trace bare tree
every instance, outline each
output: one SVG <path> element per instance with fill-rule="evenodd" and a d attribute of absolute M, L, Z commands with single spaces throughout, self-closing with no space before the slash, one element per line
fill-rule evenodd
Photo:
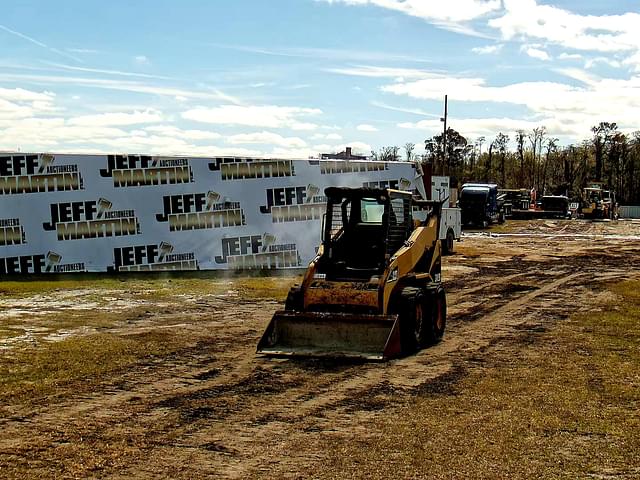
<path fill-rule="evenodd" d="M 505 163 L 509 138 L 509 136 L 499 132 L 494 142 L 495 146 L 500 154 L 500 162 L 501 184 L 502 188 L 506 188 L 506 174 Z"/>
<path fill-rule="evenodd" d="M 594 136 L 593 140 L 595 153 L 595 177 L 596 181 L 601 181 L 602 179 L 604 163 L 605 163 L 606 149 L 611 137 L 617 131 L 617 124 L 608 122 L 600 122 L 599 125 L 592 127 L 591 131 L 593 132 Z"/>
<path fill-rule="evenodd" d="M 521 187 L 524 183 L 524 144 L 526 135 L 524 131 L 520 129 L 516 131 L 516 143 L 517 147 L 518 157 L 520 161 L 520 172 L 518 180 L 518 183 Z"/>
<path fill-rule="evenodd" d="M 409 142 L 404 145 L 404 146 L 406 158 L 406 161 L 409 162 L 413 161 L 414 157 L 415 144 L 413 143 Z"/>
<path fill-rule="evenodd" d="M 485 165 L 485 169 L 484 178 L 485 182 L 489 182 L 491 175 L 492 162 L 493 150 L 495 146 L 495 140 L 489 144 L 489 148 L 488 152 L 487 161 Z"/>
<path fill-rule="evenodd" d="M 385 162 L 399 161 L 399 147 L 395 146 L 389 146 L 385 147 L 382 147 L 376 156 L 377 160 Z"/>
<path fill-rule="evenodd" d="M 546 146 L 547 146 L 545 159 L 542 176 L 542 190 L 544 195 L 546 187 L 547 174 L 547 170 L 550 160 L 551 154 L 557 152 L 557 147 L 559 140 L 558 138 L 548 138 L 546 142 Z"/>
<path fill-rule="evenodd" d="M 547 127 L 541 126 L 533 129 L 532 132 L 528 136 L 530 142 L 532 146 L 533 158 L 531 174 L 531 183 L 534 187 L 538 187 L 539 173 L 537 166 L 541 164 L 542 148 L 543 142 L 546 130 Z"/>

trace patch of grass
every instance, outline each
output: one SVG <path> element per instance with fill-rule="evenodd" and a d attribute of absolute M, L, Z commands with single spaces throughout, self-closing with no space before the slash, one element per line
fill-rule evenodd
<path fill-rule="evenodd" d="M 455 251 L 456 254 L 464 256 L 470 258 L 474 258 L 479 257 L 486 254 L 486 250 L 484 250 L 474 246 L 466 244 L 462 241 L 460 244 L 456 244 Z"/>
<path fill-rule="evenodd" d="M 23 334 L 25 332 L 24 331 L 18 328 L 8 328 L 1 326 L 0 327 L 0 339 L 5 339 L 17 337 Z"/>
<path fill-rule="evenodd" d="M 102 302 L 105 290 L 118 295 L 124 294 L 146 300 L 168 298 L 176 295 L 215 294 L 223 294 L 230 290 L 236 290 L 251 297 L 262 298 L 284 298 L 290 286 L 301 279 L 301 274 L 291 273 L 290 275 L 266 276 L 233 276 L 223 277 L 219 274 L 215 275 L 198 277 L 172 275 L 168 278 L 163 276 L 143 278 L 135 276 L 127 277 L 88 276 L 80 275 L 76 278 L 58 279 L 54 277 L 47 279 L 11 281 L 0 282 L 0 297 L 22 298 L 40 294 L 50 294 L 72 290 L 83 290 L 88 292 L 82 299 Z"/>
<path fill-rule="evenodd" d="M 522 225 L 520 222 L 508 220 L 501 224 L 495 224 L 491 226 L 488 230 L 489 232 L 498 234 L 507 233 L 514 233 L 519 231 L 522 229 Z"/>
<path fill-rule="evenodd" d="M 537 332 L 535 342 L 516 342 L 493 351 L 482 366 L 471 367 L 467 376 L 456 383 L 456 396 L 426 395 L 401 408 L 388 412 L 369 427 L 375 439 L 332 438 L 326 444 L 328 463 L 312 476 L 323 478 L 561 478 L 639 478 L 640 471 L 640 281 L 631 281 L 609 287 L 620 299 L 598 311 L 577 315 L 545 332 Z"/>
<path fill-rule="evenodd" d="M 40 337 L 57 332 L 62 332 L 86 327 L 90 329 L 105 329 L 116 326 L 129 319 L 153 315 L 153 306 L 133 306 L 124 310 L 112 311 L 98 309 L 72 310 L 63 308 L 47 310 L 43 310 L 17 318 L 0 319 L 0 339 L 23 335 L 27 329 L 37 328 L 36 336 Z"/>
<path fill-rule="evenodd" d="M 89 388 L 110 376 L 130 368 L 139 363 L 145 363 L 175 352 L 185 347 L 188 341 L 181 336 L 164 332 L 151 332 L 126 337 L 109 334 L 99 334 L 82 337 L 73 337 L 58 342 L 41 344 L 37 348 L 23 349 L 0 358 L 0 404 L 15 401 L 32 402 L 55 393 L 72 384 L 78 384 L 81 389 Z"/>
<path fill-rule="evenodd" d="M 114 278 L 106 278 L 100 279 L 96 278 L 88 279 L 80 274 L 77 279 L 69 279 L 63 280 L 51 278 L 51 279 L 34 280 L 26 279 L 17 281 L 7 280 L 0 282 L 0 296 L 21 297 L 49 293 L 55 291 L 98 288 L 104 289 L 121 288 L 123 283 Z"/>
<path fill-rule="evenodd" d="M 260 298 L 265 299 L 269 298 L 279 300 L 284 300 L 293 284 L 302 282 L 302 275 L 291 277 L 274 277 L 262 278 L 256 277 L 244 279 L 238 282 L 234 282 L 234 286 L 246 297 Z"/>

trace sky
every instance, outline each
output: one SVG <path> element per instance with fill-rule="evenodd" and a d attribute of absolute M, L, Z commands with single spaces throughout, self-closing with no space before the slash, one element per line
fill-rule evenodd
<path fill-rule="evenodd" d="M 602 121 L 615 122 L 624 133 L 640 130 L 640 2 L 628 0 L 214 0 L 111 0 L 107 2 L 70 0 L 3 0 L 0 9 L 0 150 L 67 153 L 135 153 L 212 156 L 225 155 L 300 158 L 351 148 L 366 155 L 385 146 L 415 143 L 419 154 L 426 139 L 441 132 L 444 95 L 449 97 L 449 125 L 473 143 L 481 136 L 490 141 L 500 131 L 513 138 L 515 130 L 545 126 L 548 134 L 566 145 L 591 137 L 590 128 Z"/>

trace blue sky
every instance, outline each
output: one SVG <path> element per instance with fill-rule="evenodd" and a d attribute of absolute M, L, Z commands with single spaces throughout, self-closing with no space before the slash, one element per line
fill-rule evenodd
<path fill-rule="evenodd" d="M 450 125 L 472 141 L 483 135 L 491 140 L 499 131 L 512 135 L 517 128 L 528 130 L 543 125 L 565 145 L 590 137 L 590 127 L 601 121 L 615 121 L 625 133 L 640 129 L 640 9 L 637 1 L 450 0 L 443 2 L 424 0 L 153 0 L 94 2 L 81 1 L 3 0 L 0 12 L 0 150 L 71 152 L 120 152 L 177 155 L 252 155 L 302 158 L 351 146 L 364 153 L 388 145 L 418 144 L 440 131 L 443 96 L 449 94 Z"/>

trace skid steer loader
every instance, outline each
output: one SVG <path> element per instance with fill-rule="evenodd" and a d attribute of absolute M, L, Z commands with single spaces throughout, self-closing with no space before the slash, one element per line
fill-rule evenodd
<path fill-rule="evenodd" d="M 409 192 L 386 189 L 329 187 L 325 191 L 328 200 L 323 222 L 322 242 L 301 283 L 290 290 L 283 310 L 276 312 L 258 344 L 257 353 L 270 355 L 350 357 L 370 360 L 387 360 L 437 342 L 443 337 L 446 320 L 446 297 L 441 282 L 441 253 L 438 238 L 440 214 L 443 203 L 414 199 Z M 413 209 L 427 211 L 426 220 L 413 220 Z"/>

